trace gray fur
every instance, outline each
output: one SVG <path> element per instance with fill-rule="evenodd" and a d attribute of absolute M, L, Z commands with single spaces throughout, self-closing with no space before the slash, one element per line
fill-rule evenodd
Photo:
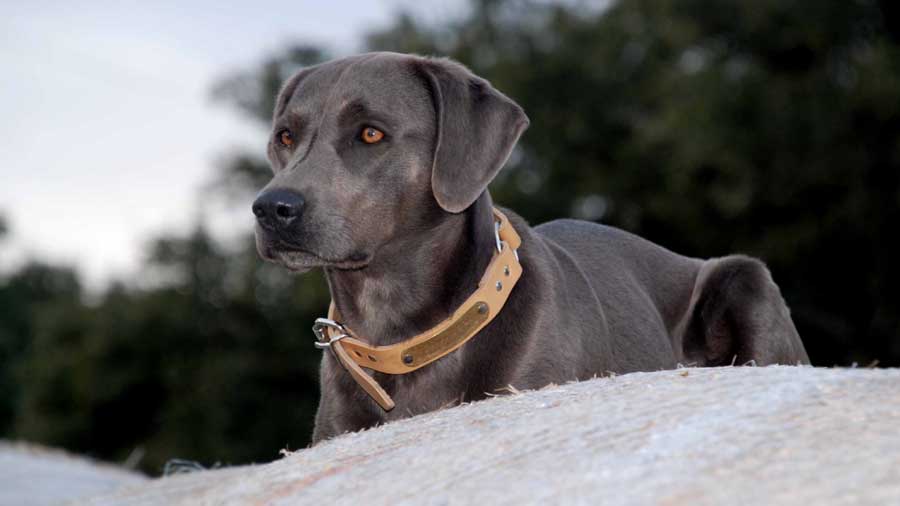
<path fill-rule="evenodd" d="M 344 323 L 375 346 L 396 343 L 432 327 L 446 317 L 473 291 L 491 257 L 493 245 L 491 198 L 486 186 L 503 164 L 528 121 L 519 106 L 458 64 L 447 60 L 388 53 L 370 53 L 306 68 L 287 81 L 276 105 L 269 155 L 275 175 L 260 196 L 272 190 L 296 192 L 305 200 L 301 215 L 282 225 L 262 224 L 256 228 L 259 254 L 298 272 L 322 266 Z M 674 368 L 677 364 L 716 365 L 754 361 L 759 365 L 808 363 L 808 358 L 777 287 L 762 262 L 741 255 L 709 260 L 683 257 L 619 229 L 577 220 L 558 220 L 532 228 L 513 212 L 504 209 L 523 241 L 519 253 L 524 273 L 499 316 L 460 350 L 406 376 L 373 373 L 398 405 L 387 414 L 374 404 L 328 352 L 322 357 L 321 398 L 313 441 L 459 402 L 476 400 L 510 386 L 525 390 L 604 374 Z M 358 140 L 364 126 L 375 126 L 387 134 L 382 142 L 371 146 Z M 291 148 L 280 147 L 277 138 L 283 128 L 291 128 L 296 140 Z"/>

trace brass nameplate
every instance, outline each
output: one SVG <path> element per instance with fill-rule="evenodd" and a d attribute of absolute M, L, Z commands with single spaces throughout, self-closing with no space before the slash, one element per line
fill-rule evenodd
<path fill-rule="evenodd" d="M 455 348 L 467 339 L 476 328 L 488 318 L 490 312 L 484 302 L 478 302 L 468 309 L 458 320 L 445 330 L 427 341 L 403 350 L 401 356 L 404 364 L 410 367 L 417 367 L 443 355 Z"/>

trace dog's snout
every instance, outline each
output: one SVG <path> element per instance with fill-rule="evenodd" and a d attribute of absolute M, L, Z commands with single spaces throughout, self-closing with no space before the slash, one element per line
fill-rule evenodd
<path fill-rule="evenodd" d="M 260 224 L 266 227 L 277 227 L 284 226 L 289 224 L 302 214 L 305 203 L 302 195 L 293 191 L 284 189 L 274 189 L 266 192 L 257 197 L 252 206 L 252 210 Z"/>

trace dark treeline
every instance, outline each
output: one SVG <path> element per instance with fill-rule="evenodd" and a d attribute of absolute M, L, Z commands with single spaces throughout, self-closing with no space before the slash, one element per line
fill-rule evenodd
<path fill-rule="evenodd" d="M 431 27 L 401 14 L 390 27 L 365 38 L 367 48 L 449 56 L 464 62 L 521 104 L 532 119 L 530 128 L 492 189 L 496 200 L 536 222 L 570 215 L 622 227 L 684 254 L 708 257 L 739 251 L 764 258 L 779 282 L 815 365 L 900 365 L 900 245 L 897 238 L 900 207 L 900 31 L 893 2 L 829 0 L 621 1 L 605 9 L 515 1 L 475 0 L 467 17 Z M 311 345 L 310 323 L 327 308 L 327 287 L 319 274 L 293 278 L 257 259 L 250 233 L 237 249 L 214 241 L 201 226 L 187 237 L 159 237 L 150 242 L 143 275 L 166 280 L 151 289 L 116 283 L 88 305 L 77 275 L 69 268 L 32 262 L 0 280 L 0 437 L 33 440 L 116 461 L 143 454 L 139 467 L 156 475 L 169 458 L 193 459 L 208 465 L 272 460 L 280 449 L 306 446 L 318 397 L 317 376 L 319 353 Z M 267 125 L 278 86 L 292 71 L 330 56 L 314 46 L 297 45 L 223 81 L 212 93 L 223 103 L 240 107 L 252 121 Z M 246 195 L 265 184 L 270 174 L 261 145 L 255 152 L 230 154 L 212 187 L 222 195 Z"/>

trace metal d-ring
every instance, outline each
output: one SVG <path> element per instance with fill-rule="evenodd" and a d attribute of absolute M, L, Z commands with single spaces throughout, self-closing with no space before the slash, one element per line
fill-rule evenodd
<path fill-rule="evenodd" d="M 318 340 L 313 345 L 318 349 L 325 349 L 330 347 L 335 342 L 349 336 L 347 329 L 340 323 L 327 318 L 319 318 L 315 320 L 312 329 Z M 329 328 L 336 329 L 340 333 L 335 336 L 330 336 L 326 330 Z"/>
<path fill-rule="evenodd" d="M 496 246 L 498 253 L 502 253 L 503 249 L 503 243 L 500 238 L 499 233 L 501 226 L 501 222 L 494 222 L 495 228 L 494 226 L 495 238 Z M 517 250 L 513 250 L 514 255 L 517 261 L 519 261 L 519 258 Z"/>

